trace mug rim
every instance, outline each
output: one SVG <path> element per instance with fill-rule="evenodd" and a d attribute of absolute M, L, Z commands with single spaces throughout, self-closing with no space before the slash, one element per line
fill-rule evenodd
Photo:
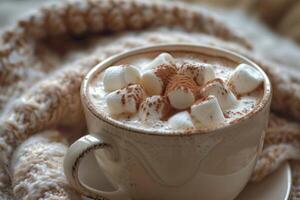
<path fill-rule="evenodd" d="M 127 130 L 127 131 L 141 134 L 165 136 L 189 136 L 201 134 L 207 134 L 220 131 L 221 130 L 238 126 L 242 122 L 247 120 L 254 116 L 265 108 L 271 100 L 272 96 L 272 92 L 270 80 L 264 71 L 255 63 L 249 59 L 235 52 L 222 48 L 206 45 L 200 45 L 181 43 L 170 43 L 166 44 L 152 45 L 132 49 L 115 55 L 108 58 L 94 66 L 85 76 L 81 85 L 81 90 L 80 92 L 82 104 L 84 104 L 88 110 L 90 112 L 97 118 L 115 127 Z M 88 90 L 90 81 L 97 75 L 107 68 L 128 57 L 140 54 L 150 53 L 152 52 L 184 52 L 199 53 L 203 55 L 216 56 L 227 59 L 236 63 L 246 63 L 257 69 L 264 77 L 264 91 L 263 96 L 260 101 L 251 112 L 236 120 L 231 123 L 214 128 L 199 128 L 191 130 L 159 130 L 135 127 L 125 125 L 124 123 L 100 113 L 89 97 Z"/>

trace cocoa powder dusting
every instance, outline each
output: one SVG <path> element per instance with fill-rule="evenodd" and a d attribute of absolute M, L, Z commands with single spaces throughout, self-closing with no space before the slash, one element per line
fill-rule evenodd
<path fill-rule="evenodd" d="M 165 95 L 166 97 L 168 93 L 172 91 L 180 88 L 184 90 L 185 91 L 190 91 L 194 93 L 196 97 L 197 92 L 200 88 L 192 78 L 186 75 L 178 74 L 174 76 L 170 79 L 170 80 L 166 88 Z"/>
<path fill-rule="evenodd" d="M 126 102 L 125 98 L 125 94 L 123 94 L 121 98 L 121 101 L 122 105 L 125 105 Z"/>
<path fill-rule="evenodd" d="M 221 83 L 219 84 L 224 85 L 225 84 L 223 80 L 219 78 L 214 78 L 216 79 L 211 80 L 206 83 L 206 85 L 209 85 L 215 83 Z"/>
<path fill-rule="evenodd" d="M 169 81 L 173 76 L 177 74 L 177 69 L 175 65 L 173 64 L 162 64 L 160 65 L 156 68 L 154 74 L 155 72 L 155 75 L 161 79 L 164 85 L 167 85 Z"/>
<path fill-rule="evenodd" d="M 136 107 L 138 110 L 139 106 L 144 99 L 145 98 L 145 94 L 143 89 L 140 85 L 136 84 L 132 85 L 127 86 L 129 87 L 124 88 L 117 92 L 118 94 L 122 93 L 121 100 L 122 105 L 124 105 L 126 104 L 126 100 L 130 99 L 134 99 L 134 100 L 136 104 Z"/>
<path fill-rule="evenodd" d="M 200 104 L 201 103 L 205 101 L 207 101 L 213 98 L 214 97 L 208 96 L 206 97 L 202 96 L 198 98 L 194 103 L 194 105 Z"/>
<path fill-rule="evenodd" d="M 222 79 L 218 78 L 216 78 L 214 79 L 209 81 L 202 87 L 200 92 L 201 94 L 202 95 L 205 90 L 209 87 L 214 84 L 218 84 L 218 83 L 222 85 L 223 86 L 221 90 L 222 90 L 221 93 L 223 95 L 228 94 L 229 92 L 227 88 L 225 87 L 225 83 Z"/>
<path fill-rule="evenodd" d="M 147 117 L 149 112 L 148 109 L 151 110 L 151 106 L 157 113 L 160 113 L 160 120 L 164 121 L 168 119 L 173 113 L 174 115 L 173 109 L 168 101 L 168 99 L 167 98 L 163 96 L 159 96 L 158 98 L 146 98 L 146 100 L 142 102 L 140 107 L 146 113 Z"/>
<path fill-rule="evenodd" d="M 186 75 L 191 77 L 196 82 L 197 82 L 197 78 L 201 77 L 200 75 L 202 67 L 200 66 L 202 65 L 191 63 L 183 63 L 179 70 L 178 69 L 178 74 Z M 205 81 L 203 80 L 205 79 L 201 80 L 201 82 Z"/>
<path fill-rule="evenodd" d="M 175 109 L 173 109 L 168 100 L 166 97 L 163 97 L 161 104 L 163 104 L 162 113 L 161 121 L 162 120 L 164 121 L 169 120 L 167 119 L 175 113 Z"/>

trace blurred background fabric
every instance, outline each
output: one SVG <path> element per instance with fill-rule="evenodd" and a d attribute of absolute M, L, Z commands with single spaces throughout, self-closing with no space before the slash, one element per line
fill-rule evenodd
<path fill-rule="evenodd" d="M 37 9 L 43 5 L 49 3 L 53 3 L 59 1 L 57 0 L 0 0 L 0 29 L 11 26 L 12 24 L 16 23 L 17 19 L 19 19 L 31 12 Z"/>
<path fill-rule="evenodd" d="M 205 4 L 216 7 L 241 9 L 246 11 L 247 13 L 251 15 L 255 14 L 273 30 L 278 33 L 284 35 L 293 39 L 298 42 L 300 42 L 300 0 L 182 0 L 187 2 Z M 44 4 L 55 2 L 59 0 L 0 0 L 0 27 L 8 26 L 26 13 L 31 10 L 39 7 Z"/>
<path fill-rule="evenodd" d="M 300 66 L 299 30 L 300 26 L 299 13 L 300 1 L 292 0 L 198 0 L 185 0 L 193 4 L 198 4 L 202 6 L 184 5 L 180 16 L 177 25 L 182 29 L 174 29 L 172 18 L 179 17 L 173 13 L 178 11 L 177 7 L 159 5 L 154 9 L 155 15 L 154 19 L 162 23 L 159 29 L 145 29 L 148 16 L 140 15 L 140 11 L 134 8 L 145 8 L 138 3 L 129 8 L 133 15 L 137 13 L 139 23 L 116 17 L 116 13 L 111 10 L 124 11 L 115 4 L 115 8 L 105 12 L 102 7 L 98 8 L 101 12 L 88 19 L 98 19 L 87 22 L 83 16 L 85 12 L 91 13 L 91 8 L 87 11 L 80 6 L 80 0 L 74 1 L 62 8 L 54 6 L 41 11 L 40 15 L 34 15 L 36 22 L 24 17 L 46 4 L 66 1 L 52 0 L 45 1 L 31 0 L 0 0 L 0 30 L 14 29 L 5 35 L 6 45 L 0 46 L 0 56 L 7 57 L 0 66 L 4 73 L 0 75 L 0 82 L 4 78 L 5 88 L 0 88 L 0 107 L 1 115 L 13 120 L 6 122 L 7 127 L 0 127 L 0 148 L 7 144 L 6 153 L 11 154 L 15 147 L 34 134 L 39 135 L 26 141 L 16 153 L 16 164 L 12 168 L 14 179 L 14 189 L 12 193 L 20 199 L 28 199 L 36 197 L 38 193 L 28 190 L 28 185 L 33 185 L 40 191 L 48 190 L 49 195 L 65 197 L 69 194 L 79 195 L 68 186 L 63 176 L 62 165 L 62 159 L 68 145 L 61 136 L 65 136 L 62 132 L 56 130 L 46 134 L 39 134 L 50 125 L 68 122 L 73 125 L 79 121 L 84 124 L 80 110 L 79 89 L 81 79 L 90 68 L 108 56 L 139 46 L 168 42 L 178 42 L 182 41 L 215 45 L 230 49 L 248 56 L 263 67 L 271 78 L 276 94 L 274 94 L 271 120 L 266 139 L 264 153 L 258 163 L 253 179 L 261 179 L 273 171 L 284 161 L 294 159 L 299 161 L 300 137 L 300 97 L 297 93 L 300 89 L 300 79 L 298 73 Z M 300 164 L 294 161 L 293 166 L 294 181 L 292 199 L 300 199 Z M 196 30 L 189 32 L 188 13 L 185 9 L 190 12 L 198 11 L 192 14 L 197 16 L 203 24 L 193 21 Z M 53 154 L 58 155 L 48 167 L 42 168 L 38 165 L 44 158 Z M 31 40 L 23 40 L 20 30 L 35 32 L 35 36 L 28 35 Z M 0 169 L 0 198 L 9 199 L 1 195 L 1 188 L 6 188 L 1 182 L 2 175 Z M 48 176 L 55 177 L 53 181 L 55 187 L 46 181 Z M 101 24 L 103 19 L 115 22 L 113 25 Z M 6 73 L 19 79 L 12 80 L 2 75 Z M 182 3 L 170 0 L 160 0 L 180 5 Z M 116 34 L 105 34 L 101 31 L 106 29 Z M 60 16 L 61 12 L 68 16 L 68 21 Z M 40 42 L 36 37 L 44 37 L 47 41 Z M 96 40 L 92 36 L 91 32 L 98 34 Z M 80 137 L 73 132 L 67 136 Z M 47 177 L 41 181 L 39 176 L 43 174 Z M 92 23 L 100 26 L 94 27 L 88 26 Z M 46 107 L 38 103 L 46 101 Z M 47 106 L 57 104 L 57 107 L 49 108 Z M 7 155 L 6 163 L 11 160 Z M 50 118 L 41 122 L 46 116 Z M 29 171 L 21 171 L 24 167 Z M 4 191 L 8 197 L 10 192 Z M 31 109 L 35 112 L 33 117 Z M 36 145 L 31 145 L 33 140 Z M 31 155 L 32 151 L 37 154 Z M 110 4 L 110 0 L 105 3 Z M 34 174 L 34 178 L 29 177 Z"/>
<path fill-rule="evenodd" d="M 230 8 L 235 8 L 244 10 L 252 15 L 255 14 L 273 30 L 281 34 L 291 38 L 300 43 L 300 0 L 185 0 L 189 2 L 200 3 L 206 3 L 210 5 L 215 6 Z"/>
<path fill-rule="evenodd" d="M 280 63 L 284 57 L 284 63 L 292 67 L 300 68 L 300 63 L 298 59 L 300 57 L 299 46 L 290 40 L 293 40 L 299 44 L 300 42 L 300 0 L 213 0 L 182 0 L 182 2 L 192 3 L 201 5 L 203 10 L 216 17 L 248 39 L 258 45 L 257 50 L 279 63 Z M 33 12 L 39 8 L 48 4 L 52 4 L 56 2 L 67 2 L 67 0 L 0 0 L 0 30 L 13 25 L 17 22 L 17 20 Z M 173 0 L 154 0 L 157 1 L 162 1 L 177 2 Z M 287 38 L 280 37 L 282 36 Z"/>

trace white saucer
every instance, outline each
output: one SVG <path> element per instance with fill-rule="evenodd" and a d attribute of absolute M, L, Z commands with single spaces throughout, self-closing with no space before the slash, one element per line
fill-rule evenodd
<path fill-rule="evenodd" d="M 287 163 L 271 175 L 262 181 L 258 183 L 249 183 L 246 187 L 242 192 L 235 200 L 288 200 L 290 192 L 292 179 L 291 176 L 291 172 L 290 165 Z M 94 157 L 92 153 L 91 153 L 85 157 L 79 170 L 79 175 L 82 182 L 88 186 L 96 189 L 100 189 L 104 191 L 112 191 L 114 190 L 107 181 L 103 174 L 97 165 Z M 90 200 L 92 199 L 86 198 L 82 198 L 86 200 Z"/>

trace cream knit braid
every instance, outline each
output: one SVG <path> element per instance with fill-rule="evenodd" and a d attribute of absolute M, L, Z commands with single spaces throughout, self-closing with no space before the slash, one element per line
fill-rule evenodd
<path fill-rule="evenodd" d="M 273 111 L 280 112 L 297 120 L 300 119 L 300 112 L 299 79 L 295 73 L 291 73 L 284 68 L 264 59 L 261 55 L 257 55 L 246 40 L 238 36 L 224 25 L 213 18 L 195 9 L 191 9 L 184 5 L 147 3 L 136 1 L 104 1 L 81 1 L 45 8 L 27 19 L 20 21 L 18 25 L 11 30 L 3 34 L 1 38 L 0 82 L 2 86 L 0 90 L 0 107 L 4 112 L 1 117 L 0 138 L 0 147 L 4 162 L 8 164 L 16 147 L 30 136 L 50 127 L 61 125 L 73 126 L 84 122 L 79 95 L 80 84 L 86 72 L 97 63 L 114 54 L 136 47 L 159 43 L 172 42 L 184 42 L 201 43 L 219 46 L 236 51 L 249 57 L 261 65 L 270 77 L 274 90 L 274 100 L 272 106 Z M 299 125 L 288 121 L 273 114 L 270 121 L 270 126 L 267 132 L 266 145 L 256 167 L 252 180 L 259 180 L 276 169 L 282 162 L 288 159 L 299 159 Z M 143 30 L 160 26 L 172 28 L 176 27 L 176 31 L 164 30 L 154 30 L 143 33 L 122 34 L 104 41 L 95 42 L 94 49 L 89 49 L 91 53 L 80 55 L 76 58 L 77 62 L 70 62 L 75 59 L 67 53 L 73 50 L 73 44 L 89 37 L 103 36 L 108 33 L 120 33 L 126 30 Z M 60 41 L 60 49 L 63 54 L 55 54 L 47 41 Z M 22 176 L 15 174 L 13 182 L 18 183 Z M 19 168 L 12 165 L 13 170 Z M 67 40 L 74 41 L 68 44 Z"/>
<path fill-rule="evenodd" d="M 13 186 L 13 194 L 15 195 L 15 199 L 46 200 L 50 199 L 73 200 L 81 199 L 80 195 L 71 188 L 68 184 L 64 174 L 62 165 L 64 156 L 67 149 L 67 146 L 63 138 L 59 133 L 60 132 L 50 130 L 44 132 L 39 135 L 32 137 L 22 144 L 15 153 L 12 166 Z"/>

